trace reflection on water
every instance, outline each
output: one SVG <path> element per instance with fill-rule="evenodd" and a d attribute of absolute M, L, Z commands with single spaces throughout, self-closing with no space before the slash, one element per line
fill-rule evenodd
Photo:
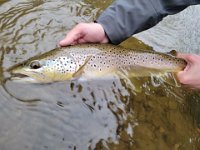
<path fill-rule="evenodd" d="M 79 22 L 83 22 L 90 21 L 94 20 L 96 13 L 101 10 L 97 8 L 95 10 L 89 7 L 86 3 L 79 1 L 70 1 L 50 2 L 45 2 L 41 0 L 36 1 L 24 2 L 15 1 L 9 2 L 2 4 L 0 10 L 1 11 L 0 18 L 0 37 L 1 35 L 0 43 L 3 43 L 0 48 L 5 51 L 7 54 L 4 61 L 7 61 L 3 64 L 6 67 L 13 65 L 13 63 L 20 62 L 36 54 L 45 52 L 52 49 L 56 47 L 58 41 L 63 38 L 67 31 L 73 26 Z M 16 55 L 18 56 L 16 59 Z"/>
<path fill-rule="evenodd" d="M 35 55 L 41 53 L 48 51 L 56 47 L 58 41 L 65 36 L 65 33 L 77 23 L 82 21 L 87 22 L 94 20 L 96 17 L 111 1 L 91 1 L 87 0 L 83 1 L 44 1 L 40 0 L 33 2 L 21 2 L 16 0 L 6 1 L 0 3 L 0 44 L 1 66 L 0 107 L 0 117 L 1 121 L 0 132 L 0 149 L 7 150 L 13 149 L 17 150 L 26 149 L 30 150 L 57 149 L 61 150 L 72 149 L 115 149 L 119 150 L 132 149 L 197 149 L 200 147 L 200 114 L 200 93 L 179 87 L 175 87 L 152 78 L 144 78 L 120 79 L 116 78 L 112 80 L 102 81 L 90 81 L 86 82 L 70 81 L 47 84 L 23 84 L 2 80 L 9 76 L 4 70 L 9 67 Z M 133 38 L 122 44 L 127 47 L 144 48 L 152 49 Z M 139 91 L 134 89 L 140 85 Z"/>

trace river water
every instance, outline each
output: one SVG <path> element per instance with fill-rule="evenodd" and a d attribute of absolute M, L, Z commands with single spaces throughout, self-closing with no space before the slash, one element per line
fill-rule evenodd
<path fill-rule="evenodd" d="M 0 150 L 53 150 L 57 149 L 62 150 L 85 150 L 89 149 L 106 150 L 145 149 L 180 150 L 197 150 L 200 146 L 200 95 L 198 91 L 194 91 L 183 87 L 175 87 L 152 77 L 146 78 L 135 78 L 129 79 L 125 77 L 122 79 L 115 78 L 104 81 L 100 80 L 84 82 L 72 81 L 68 81 L 49 84 L 28 84 L 16 83 L 5 79 L 9 74 L 6 69 L 27 59 L 38 54 L 46 52 L 55 48 L 57 44 L 73 26 L 80 22 L 91 22 L 113 1 L 67 0 L 54 1 L 50 0 L 24 1 L 14 0 L 5 0 L 0 2 L 0 70 L 0 77 L 1 81 L 0 90 Z M 135 36 L 140 39 L 139 41 L 133 37 L 121 44 L 126 47 L 149 49 L 153 49 L 161 51 L 167 51 L 173 48 L 185 52 L 198 53 L 198 41 L 200 41 L 198 28 L 200 7 L 192 7 L 177 15 L 168 17 L 156 27 Z M 195 21 L 190 18 L 197 18 Z"/>

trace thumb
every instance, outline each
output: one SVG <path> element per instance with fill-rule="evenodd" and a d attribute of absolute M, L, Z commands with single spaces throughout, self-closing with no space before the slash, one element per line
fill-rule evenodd
<path fill-rule="evenodd" d="M 186 68 L 185 66 L 184 70 L 180 71 L 177 73 L 177 77 L 181 84 L 182 83 L 184 84 L 188 82 L 188 72 L 190 68 L 190 63 L 187 63 Z M 180 57 L 178 58 L 182 58 L 184 57 Z M 186 59 L 186 61 L 187 61 L 187 60 Z"/>
<path fill-rule="evenodd" d="M 183 78 L 181 77 L 184 77 L 185 73 L 184 69 L 183 71 L 179 71 L 177 74 L 177 76 L 179 80 Z"/>

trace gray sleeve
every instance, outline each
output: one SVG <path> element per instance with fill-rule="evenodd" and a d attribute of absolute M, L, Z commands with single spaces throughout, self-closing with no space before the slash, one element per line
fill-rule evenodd
<path fill-rule="evenodd" d="M 116 0 L 113 4 L 106 9 L 97 20 L 97 22 L 101 24 L 103 27 L 106 33 L 109 38 L 110 42 L 114 44 L 118 44 L 126 39 L 132 35 L 141 31 L 143 31 L 155 25 L 165 17 L 165 16 L 174 14 L 179 12 L 191 5 L 194 5 L 200 3 L 200 0 Z"/>

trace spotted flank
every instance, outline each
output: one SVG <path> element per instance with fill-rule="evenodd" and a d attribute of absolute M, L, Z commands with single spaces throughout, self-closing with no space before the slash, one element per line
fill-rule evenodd
<path fill-rule="evenodd" d="M 116 46 L 108 44 L 83 44 L 81 45 L 72 46 L 61 48 L 56 49 L 37 57 L 32 58 L 25 63 L 27 65 L 23 65 L 16 68 L 12 69 L 12 74 L 14 75 L 13 80 L 46 83 L 50 82 L 68 80 L 80 78 L 80 76 L 84 76 L 90 78 L 94 78 L 103 77 L 110 74 L 123 70 L 129 71 L 131 76 L 147 76 L 153 73 L 160 72 L 177 72 L 181 70 L 186 66 L 186 62 L 184 60 L 176 58 L 172 55 L 150 51 L 142 50 L 127 49 L 120 46 Z"/>
<path fill-rule="evenodd" d="M 72 57 L 71 58 L 66 56 L 63 56 L 56 58 L 52 60 L 50 59 L 46 60 L 45 64 L 46 68 L 46 71 L 49 72 L 54 72 L 52 71 L 57 70 L 57 72 L 64 74 L 66 74 L 68 72 L 74 72 L 78 69 L 77 68 L 76 69 L 77 65 Z"/>

